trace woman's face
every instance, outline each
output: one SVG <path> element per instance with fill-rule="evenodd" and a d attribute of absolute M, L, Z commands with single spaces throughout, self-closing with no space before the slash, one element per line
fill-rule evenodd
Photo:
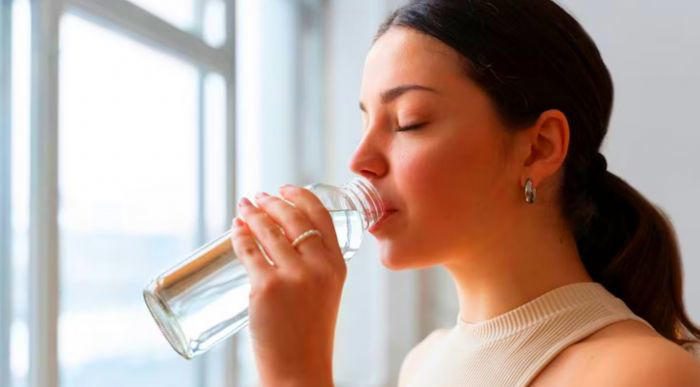
<path fill-rule="evenodd" d="M 407 28 L 391 27 L 372 47 L 365 62 L 360 99 L 364 127 L 363 138 L 351 160 L 350 167 L 354 172 L 370 179 L 381 193 L 387 207 L 395 211 L 378 228 L 371 231 L 379 243 L 383 265 L 391 269 L 417 268 L 478 256 L 501 243 L 503 234 L 508 232 L 509 220 L 521 198 L 519 171 L 509 156 L 515 136 L 508 133 L 499 121 L 489 98 L 467 77 L 456 52 L 436 39 Z"/>

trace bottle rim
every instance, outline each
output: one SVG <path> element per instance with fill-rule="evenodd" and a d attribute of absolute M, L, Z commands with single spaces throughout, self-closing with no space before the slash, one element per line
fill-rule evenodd
<path fill-rule="evenodd" d="M 382 216 L 384 212 L 383 202 L 381 196 L 376 188 L 369 180 L 360 176 L 356 176 L 346 186 L 351 190 L 362 197 L 358 197 L 363 203 L 364 216 L 367 221 L 366 228 L 370 227 L 378 221 Z"/>

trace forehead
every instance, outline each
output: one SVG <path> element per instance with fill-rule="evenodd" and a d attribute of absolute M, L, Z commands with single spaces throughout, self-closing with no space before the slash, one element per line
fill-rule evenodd
<path fill-rule="evenodd" d="M 392 27 L 377 40 L 368 53 L 365 63 L 363 76 L 362 89 L 383 89 L 406 83 L 417 83 L 436 87 L 448 85 L 457 78 L 465 78 L 461 57 L 457 52 L 437 39 L 412 29 L 401 27 Z"/>

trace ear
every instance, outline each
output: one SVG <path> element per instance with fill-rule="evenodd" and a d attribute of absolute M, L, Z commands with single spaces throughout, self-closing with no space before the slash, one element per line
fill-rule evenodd
<path fill-rule="evenodd" d="M 525 185 L 527 178 L 531 179 L 534 186 L 538 186 L 545 180 L 559 171 L 567 155 L 570 135 L 570 129 L 566 116 L 560 110 L 547 110 L 541 114 L 536 123 L 524 132 L 522 147 L 523 151 L 521 185 Z"/>

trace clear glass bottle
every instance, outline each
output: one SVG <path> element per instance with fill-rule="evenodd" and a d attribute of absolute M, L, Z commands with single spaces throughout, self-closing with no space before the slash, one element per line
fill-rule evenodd
<path fill-rule="evenodd" d="M 183 357 L 190 359 L 205 352 L 217 343 L 244 328 L 248 323 L 249 278 L 243 264 L 235 257 L 230 240 L 230 230 L 195 251 L 182 262 L 153 279 L 143 291 L 143 297 L 150 312 L 169 343 Z M 304 187 L 314 192 L 331 214 L 340 247 L 346 262 L 353 256 L 361 244 L 363 232 L 379 220 L 383 211 L 382 202 L 376 189 L 366 179 L 358 178 L 341 187 L 323 184 L 315 184 Z"/>

